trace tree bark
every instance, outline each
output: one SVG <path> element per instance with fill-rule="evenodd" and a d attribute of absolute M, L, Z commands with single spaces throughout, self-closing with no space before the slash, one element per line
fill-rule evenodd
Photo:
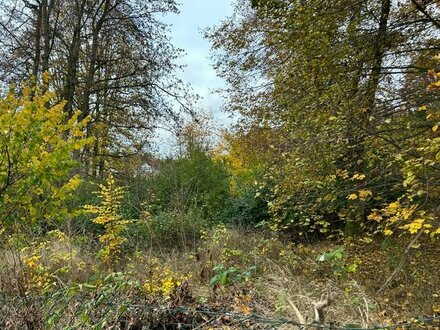
<path fill-rule="evenodd" d="M 363 120 L 360 125 L 370 126 L 370 122 L 369 117 L 375 113 L 376 99 L 376 95 L 379 87 L 383 63 L 383 57 L 387 49 L 388 37 L 388 28 L 389 16 L 391 8 L 391 0 L 381 0 L 381 10 L 378 29 L 375 37 L 373 51 L 372 66 L 370 78 L 367 84 L 364 97 L 365 101 L 363 107 L 364 109 Z M 347 236 L 353 236 L 359 233 L 361 225 L 367 221 L 366 203 L 362 202 L 358 202 L 351 207 L 346 224 L 344 234 Z M 353 166 L 352 170 L 356 173 L 362 173 L 365 148 L 365 133 L 358 133 L 361 135 L 356 135 L 350 143 L 352 147 L 352 155 L 351 159 Z"/>
<path fill-rule="evenodd" d="M 75 21 L 72 38 L 70 43 L 69 52 L 67 59 L 66 68 L 66 74 L 64 86 L 62 95 L 64 100 L 66 101 L 65 110 L 67 112 L 69 119 L 73 114 L 74 99 L 75 93 L 75 88 L 77 84 L 77 72 L 80 48 L 81 39 L 82 22 L 86 0 L 76 0 L 75 3 Z"/>

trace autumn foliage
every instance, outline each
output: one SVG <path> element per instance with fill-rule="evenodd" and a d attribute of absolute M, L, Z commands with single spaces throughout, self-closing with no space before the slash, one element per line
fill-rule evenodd
<path fill-rule="evenodd" d="M 8 0 L 0 4 L 0 30 L 5 36 L 0 53 L 1 96 L 0 101 L 0 329 L 58 329 L 223 328 L 258 327 L 260 319 L 250 314 L 306 322 L 314 319 L 313 328 L 325 328 L 320 319 L 349 328 L 401 328 L 388 325 L 440 312 L 439 252 L 440 226 L 440 59 L 439 51 L 440 7 L 437 1 L 279 0 L 236 0 L 234 14 L 204 33 L 211 44 L 215 70 L 226 82 L 224 108 L 237 118 L 232 128 L 220 130 L 198 106 L 182 83 L 174 77 L 176 49 L 169 44 L 165 27 L 156 14 L 178 11 L 175 1 L 106 0 L 20 1 L 21 9 Z M 160 126 L 171 131 L 173 142 L 160 153 L 152 148 Z M 242 315 L 244 322 L 233 320 Z"/>
<path fill-rule="evenodd" d="M 78 121 L 79 112 L 67 119 L 64 110 L 65 102 L 57 100 L 53 91 L 43 91 L 47 87 L 24 84 L 18 88 L 11 86 L 6 96 L 0 100 L 0 139 L 1 143 L 0 158 L 0 214 L 3 230 L 17 228 L 34 224 L 38 226 L 52 226 L 65 220 L 73 215 L 65 203 L 80 184 L 80 176 L 71 174 L 73 169 L 78 165 L 71 155 L 92 141 L 84 137 L 83 130 L 89 119 Z"/>

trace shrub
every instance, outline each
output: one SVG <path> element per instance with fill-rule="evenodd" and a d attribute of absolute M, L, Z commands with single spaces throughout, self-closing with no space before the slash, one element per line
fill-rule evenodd
<path fill-rule="evenodd" d="M 78 187 L 80 180 L 78 176 L 71 176 L 71 172 L 77 164 L 72 158 L 72 153 L 91 141 L 83 138 L 83 129 L 88 120 L 78 122 L 79 111 L 70 118 L 66 118 L 64 110 L 64 103 L 56 99 L 54 93 L 49 91 L 44 92 L 38 87 L 23 86 L 21 90 L 17 92 L 12 86 L 6 96 L 0 99 L 0 218 L 7 227 L 16 229 L 24 225 L 48 226 L 60 220 L 70 217 L 71 213 L 65 205 L 71 194 Z"/>
<path fill-rule="evenodd" d="M 183 158 L 177 159 L 168 159 L 161 164 L 158 171 L 154 176 L 151 183 L 151 190 L 150 199 L 157 211 L 178 211 L 183 212 L 192 209 L 196 209 L 200 210 L 206 219 L 217 219 L 224 207 L 225 203 L 229 196 L 229 176 L 222 164 L 216 163 L 206 154 L 201 151 L 195 150 Z"/>
<path fill-rule="evenodd" d="M 126 228 L 129 221 L 122 218 L 120 214 L 119 210 L 123 196 L 123 188 L 116 185 L 114 178 L 111 175 L 107 180 L 106 185 L 100 183 L 98 195 L 102 200 L 101 205 L 97 206 L 93 205 L 85 205 L 85 209 L 89 212 L 98 215 L 93 220 L 94 223 L 104 226 L 104 233 L 99 235 L 99 239 L 103 246 L 100 255 L 105 262 L 111 264 L 118 260 L 121 250 L 122 245 L 127 239 L 122 235 Z"/>
<path fill-rule="evenodd" d="M 166 248 L 182 247 L 194 246 L 197 241 L 200 237 L 200 232 L 208 226 L 200 210 L 195 209 L 191 209 L 184 212 L 173 211 L 165 212 L 161 212 L 155 215 L 146 214 L 138 220 L 133 222 L 129 227 L 127 234 L 128 241 L 133 250 L 138 250 L 144 248 L 149 245 L 159 245 Z"/>
<path fill-rule="evenodd" d="M 241 226 L 255 226 L 267 222 L 270 218 L 267 207 L 267 203 L 261 196 L 257 196 L 257 191 L 251 186 L 249 187 L 244 187 L 240 193 L 235 196 L 233 196 L 228 200 L 222 216 L 225 222 Z"/>

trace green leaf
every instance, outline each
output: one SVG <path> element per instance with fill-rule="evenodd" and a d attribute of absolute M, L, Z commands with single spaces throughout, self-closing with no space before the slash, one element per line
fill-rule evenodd
<path fill-rule="evenodd" d="M 225 286 L 229 284 L 229 277 L 227 272 L 226 272 L 222 274 L 221 277 L 221 284 Z"/>

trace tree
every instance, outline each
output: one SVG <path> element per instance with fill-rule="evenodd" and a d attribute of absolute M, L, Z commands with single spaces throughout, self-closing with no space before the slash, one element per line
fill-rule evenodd
<path fill-rule="evenodd" d="M 8 94 L 0 100 L 0 216 L 0 223 L 3 228 L 19 228 L 23 225 L 34 224 L 38 226 L 47 226 L 61 221 L 70 216 L 70 210 L 64 205 L 80 182 L 79 176 L 71 176 L 72 169 L 77 165 L 71 156 L 74 151 L 79 150 L 92 141 L 88 138 L 84 138 L 83 128 L 87 125 L 88 119 L 79 120 L 80 112 L 76 112 L 70 119 L 66 120 L 66 115 L 63 110 L 66 102 L 58 102 L 53 91 L 47 91 L 47 85 L 42 87 L 23 85 L 20 89 L 10 88 Z"/>
<path fill-rule="evenodd" d="M 342 228 L 349 236 L 367 223 L 367 216 L 372 209 L 389 201 L 401 192 L 399 168 L 393 155 L 410 141 L 413 134 L 420 134 L 418 118 L 409 114 L 419 106 L 418 101 L 427 98 L 427 92 L 408 93 L 409 81 L 423 78 L 425 68 L 421 59 L 429 57 L 438 47 L 436 35 L 438 27 L 410 1 L 396 3 L 388 0 L 374 1 L 334 1 L 327 3 L 311 1 L 256 0 L 239 2 L 233 17 L 207 33 L 216 51 L 216 66 L 220 75 L 224 76 L 228 82 L 229 109 L 239 112 L 244 118 L 242 128 L 251 127 L 265 128 L 274 134 L 273 155 L 266 163 L 266 184 L 270 192 L 267 197 L 273 217 L 273 229 L 294 228 L 327 231 L 329 227 Z M 438 16 L 436 3 L 430 2 L 424 7 L 432 18 Z M 414 130 L 410 132 L 401 129 L 410 122 Z"/>
<path fill-rule="evenodd" d="M 75 153 L 75 159 L 81 159 L 91 174 L 99 175 L 105 167 L 105 160 L 135 154 L 143 150 L 152 134 L 153 129 L 161 118 L 173 119 L 176 115 L 169 102 L 172 97 L 186 107 L 186 91 L 181 83 L 171 75 L 176 66 L 173 61 L 179 53 L 168 41 L 166 34 L 166 25 L 158 19 L 159 14 L 178 11 L 174 1 L 157 0 L 151 1 L 129 0 L 22 0 L 18 1 L 4 1 L 0 6 L 0 32 L 3 36 L 0 54 L 0 76 L 3 81 L 17 81 L 32 76 L 39 78 L 43 72 L 50 71 L 53 77 L 51 85 L 59 98 L 66 101 L 64 108 L 68 118 L 72 117 L 77 109 L 81 110 L 80 120 L 90 115 L 91 119 L 86 128 L 86 135 L 95 137 L 94 145 Z"/>
<path fill-rule="evenodd" d="M 402 176 L 400 183 L 401 189 L 401 194 L 380 209 L 376 209 L 369 215 L 370 219 L 383 224 L 385 235 L 391 235 L 396 232 L 406 232 L 417 237 L 424 233 L 433 236 L 440 234 L 440 224 L 438 220 L 439 209 L 438 205 L 440 194 L 438 187 L 439 178 L 440 140 L 438 130 L 439 124 L 438 104 L 424 105 L 420 107 L 417 112 L 409 114 L 407 120 L 414 125 L 414 121 L 424 129 L 418 128 L 419 133 L 412 138 L 396 157 Z M 438 92 L 440 74 L 432 70 L 431 73 L 435 80 L 427 87 L 434 92 Z M 416 121 L 411 117 L 417 117 Z"/>

